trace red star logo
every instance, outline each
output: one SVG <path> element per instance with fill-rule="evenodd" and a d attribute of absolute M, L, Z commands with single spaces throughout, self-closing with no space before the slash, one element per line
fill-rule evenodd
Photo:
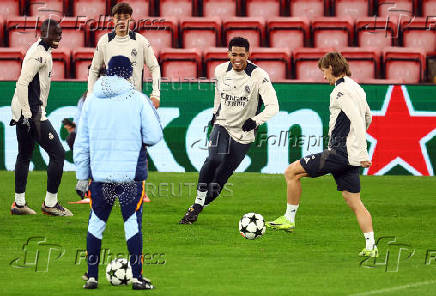
<path fill-rule="evenodd" d="M 387 92 L 384 104 L 381 111 L 373 112 L 373 118 L 372 123 L 367 131 L 369 140 L 372 144 L 369 152 L 373 165 L 364 171 L 369 175 L 381 175 L 387 172 L 395 166 L 399 164 L 414 175 L 433 175 L 433 170 L 427 152 L 425 144 L 429 140 L 436 135 L 436 112 L 419 112 L 415 111 L 409 97 L 409 95 L 405 86 L 390 86 Z"/>

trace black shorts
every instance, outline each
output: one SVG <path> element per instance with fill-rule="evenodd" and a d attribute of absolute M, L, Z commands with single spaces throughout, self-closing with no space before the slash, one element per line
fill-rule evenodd
<path fill-rule="evenodd" d="M 321 153 L 308 155 L 301 159 L 300 158 L 300 163 L 310 177 L 314 178 L 331 173 L 336 181 L 338 191 L 347 191 L 353 193 L 360 193 L 360 176 L 359 167 L 349 165 L 347 157 L 332 150 L 325 150 Z"/>

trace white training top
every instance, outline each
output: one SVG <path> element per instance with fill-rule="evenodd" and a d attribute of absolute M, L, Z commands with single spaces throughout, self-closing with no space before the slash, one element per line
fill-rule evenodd
<path fill-rule="evenodd" d="M 114 31 L 103 35 L 99 40 L 94 55 L 88 77 L 88 92 L 92 93 L 94 84 L 99 76 L 100 70 L 104 64 L 107 66 L 110 59 L 114 56 L 121 55 L 129 58 L 133 67 L 133 73 L 130 81 L 138 91 L 142 91 L 142 81 L 144 65 L 146 64 L 151 73 L 153 82 L 151 95 L 160 98 L 160 68 L 149 41 L 141 34 L 131 31 L 124 37 L 117 36 Z"/>
<path fill-rule="evenodd" d="M 366 131 L 372 120 L 371 112 L 366 100 L 366 94 L 359 84 L 347 76 L 336 81 L 336 85 L 330 96 L 329 144 L 328 148 L 339 152 L 348 157 L 349 164 L 353 166 L 360 166 L 360 161 L 370 161 L 367 150 L 366 135 Z"/>
<path fill-rule="evenodd" d="M 242 126 L 248 118 L 252 118 L 256 123 L 259 126 L 272 117 L 279 111 L 279 106 L 276 94 L 268 75 L 263 69 L 248 61 L 244 71 L 234 71 L 231 62 L 226 62 L 218 65 L 215 69 L 216 84 L 215 89 L 214 112 L 217 116 L 216 123 L 224 127 L 232 138 L 239 143 L 247 144 L 255 141 L 255 130 L 247 132 L 242 131 Z M 264 110 L 260 112 L 262 104 L 265 106 Z"/>

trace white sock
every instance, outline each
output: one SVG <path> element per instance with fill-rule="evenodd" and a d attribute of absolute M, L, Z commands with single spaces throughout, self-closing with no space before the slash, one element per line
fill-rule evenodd
<path fill-rule="evenodd" d="M 24 206 L 25 204 L 25 193 L 15 193 L 15 204 L 19 206 Z"/>
<path fill-rule="evenodd" d="M 202 192 L 202 191 L 197 190 L 197 195 L 195 200 L 195 204 L 201 205 L 203 207 L 204 205 L 207 193 L 207 191 Z"/>
<path fill-rule="evenodd" d="M 45 202 L 45 206 L 48 207 L 54 207 L 58 201 L 57 197 L 57 193 L 51 193 L 47 191 L 46 193 Z"/>
<path fill-rule="evenodd" d="M 374 232 L 367 232 L 369 233 L 364 233 L 364 235 L 366 243 L 366 249 L 369 250 L 373 250 L 375 243 L 374 236 Z"/>
<path fill-rule="evenodd" d="M 299 206 L 300 205 L 295 205 L 287 204 L 287 207 L 285 215 L 286 219 L 292 223 L 295 223 L 295 217 L 297 210 Z"/>

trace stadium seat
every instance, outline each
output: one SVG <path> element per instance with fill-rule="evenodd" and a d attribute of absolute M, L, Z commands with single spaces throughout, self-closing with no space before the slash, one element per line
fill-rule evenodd
<path fill-rule="evenodd" d="M 60 24 L 62 28 L 62 39 L 60 43 L 60 47 L 65 48 L 73 49 L 79 47 L 86 47 L 86 41 L 90 38 L 85 34 L 87 33 L 86 26 L 86 19 L 82 18 L 70 17 L 64 17 Z"/>
<path fill-rule="evenodd" d="M 323 48 L 302 48 L 298 49 L 295 49 L 293 53 L 295 68 L 295 78 L 302 80 L 316 82 L 327 82 L 324 78 L 322 73 L 318 67 L 318 60 L 328 52 L 333 51 L 333 49 Z"/>
<path fill-rule="evenodd" d="M 281 15 L 280 11 L 285 11 L 286 0 L 246 0 L 246 15 L 252 17 L 266 17 L 264 18 L 270 17 L 279 16 Z"/>
<path fill-rule="evenodd" d="M 69 78 L 70 64 L 70 50 L 68 49 L 57 49 L 52 51 L 53 67 L 53 71 L 52 80 L 56 81 L 63 80 L 67 78 Z"/>
<path fill-rule="evenodd" d="M 352 44 L 353 40 L 353 19 L 346 17 L 342 18 L 338 17 L 334 18 L 328 17 L 321 17 L 312 19 L 312 30 L 314 47 L 325 48 L 339 48 L 346 47 Z"/>
<path fill-rule="evenodd" d="M 47 16 L 54 15 L 58 17 L 61 17 L 67 14 L 69 0 L 29 0 L 27 4 L 28 6 L 29 12 L 31 16 Z"/>
<path fill-rule="evenodd" d="M 221 63 L 229 61 L 228 54 L 228 49 L 225 47 L 221 47 L 219 48 L 211 48 L 207 49 L 203 52 L 203 56 L 206 72 L 206 76 L 209 80 L 210 79 L 214 78 L 214 71 L 217 65 L 221 64 Z"/>
<path fill-rule="evenodd" d="M 377 11 L 379 16 L 384 16 L 382 17 L 389 16 L 397 16 L 401 14 L 404 16 L 407 15 L 413 15 L 414 11 L 414 6 L 413 4 L 414 0 L 378 0 L 377 3 Z"/>
<path fill-rule="evenodd" d="M 138 20 L 150 15 L 154 15 L 154 2 L 156 1 L 150 0 L 131 0 L 127 1 L 121 0 L 115 0 L 113 4 L 114 5 L 119 2 L 128 2 L 131 7 L 132 7 L 133 11 L 132 18 L 136 20 Z M 108 11 L 109 16 L 111 14 L 110 12 L 112 11 Z"/>
<path fill-rule="evenodd" d="M 39 28 L 42 22 L 36 18 L 38 17 L 12 17 L 7 19 L 6 26 L 7 33 L 8 39 L 8 43 L 9 47 L 19 47 L 27 49 L 35 42 L 37 41 L 40 35 Z"/>
<path fill-rule="evenodd" d="M 177 43 L 178 30 L 178 26 L 177 19 L 172 17 L 158 18 L 149 17 L 147 21 L 137 25 L 137 32 L 143 35 L 149 40 L 151 45 L 154 50 L 155 54 L 157 55 L 161 49 L 166 48 L 175 47 Z"/>
<path fill-rule="evenodd" d="M 333 6 L 335 11 L 335 15 L 339 17 L 347 17 L 345 16 L 351 17 L 354 19 L 360 17 L 372 16 L 371 10 L 372 12 L 372 1 L 364 0 L 333 0 Z"/>
<path fill-rule="evenodd" d="M 309 18 L 310 19 L 314 17 L 319 17 L 324 16 L 325 2 L 327 2 L 327 0 L 291 0 L 290 3 L 290 15 L 293 16 L 297 16 L 299 17 L 304 16 Z"/>
<path fill-rule="evenodd" d="M 425 68 L 425 60 L 426 56 L 424 51 L 420 49 L 405 48 L 395 47 L 385 49 L 383 54 L 384 58 L 386 79 L 393 79 L 398 78 L 402 79 L 407 83 L 417 83 L 423 80 L 424 76 Z"/>
<path fill-rule="evenodd" d="M 6 46 L 4 31 L 4 21 L 2 16 L 0 14 L 0 47 Z"/>
<path fill-rule="evenodd" d="M 158 1 L 159 5 L 160 5 L 159 8 L 160 16 L 171 16 L 175 17 L 190 16 L 194 16 L 196 15 L 195 11 L 196 7 L 195 3 L 198 1 L 192 0 L 162 0 Z"/>
<path fill-rule="evenodd" d="M 160 61 L 161 65 L 162 77 L 169 79 L 173 81 L 176 80 L 197 78 L 201 72 L 201 62 L 200 54 L 194 49 L 171 49 L 162 49 L 160 53 Z"/>
<path fill-rule="evenodd" d="M 267 24 L 267 29 L 269 40 L 269 44 L 271 47 L 286 48 L 292 51 L 294 48 L 305 47 L 305 39 L 309 39 L 309 22 L 307 18 L 293 17 L 276 17 L 268 19 Z"/>
<path fill-rule="evenodd" d="M 222 45 L 227 45 L 230 40 L 234 37 L 239 36 L 243 36 L 249 40 L 250 46 L 255 47 L 262 46 L 262 42 L 264 34 L 264 22 L 263 18 L 256 17 L 231 17 L 223 20 L 223 24 L 224 38 L 225 44 Z"/>
<path fill-rule="evenodd" d="M 232 0 L 203 0 L 203 16 L 211 16 L 224 17 L 237 16 L 238 8 L 238 1 Z"/>
<path fill-rule="evenodd" d="M 272 81 L 278 81 L 283 80 L 287 78 L 289 74 L 289 65 L 290 57 L 289 50 L 285 48 L 254 48 L 249 51 L 251 51 L 250 60 L 257 65 L 266 71 Z"/>
<path fill-rule="evenodd" d="M 80 81 L 87 81 L 88 77 L 88 67 L 91 65 L 94 54 L 94 49 L 92 48 L 78 48 L 73 50 L 72 54 L 74 67 L 75 67 L 75 71 L 73 71 L 75 74 L 75 78 Z"/>
<path fill-rule="evenodd" d="M 206 48 L 220 46 L 221 28 L 221 22 L 220 18 L 208 17 L 188 17 L 180 20 L 180 34 L 182 42 L 182 47 L 187 48 L 191 48 L 204 49 Z"/>
<path fill-rule="evenodd" d="M 0 16 L 3 16 L 4 18 L 9 17 L 19 16 L 23 14 L 22 13 L 24 5 L 24 0 L 15 1 L 13 0 L 1 0 L 0 3 Z"/>
<path fill-rule="evenodd" d="M 418 18 L 413 19 L 413 21 L 408 21 L 404 20 L 401 24 L 401 28 L 403 36 L 403 46 L 408 47 L 421 48 L 428 52 L 436 50 L 436 15 L 433 21 L 424 17 Z"/>
<path fill-rule="evenodd" d="M 81 16 L 86 17 L 92 19 L 99 20 L 100 16 L 110 15 L 110 11 L 107 11 L 107 9 L 110 5 L 110 0 L 73 0 L 73 16 Z"/>
<path fill-rule="evenodd" d="M 436 0 L 423 0 L 421 6 L 422 4 L 422 14 L 424 17 L 429 16 L 436 16 Z"/>
<path fill-rule="evenodd" d="M 396 27 L 393 22 L 386 18 L 364 17 L 366 18 L 358 18 L 356 21 L 356 26 L 357 40 L 358 46 L 363 47 L 372 47 L 380 49 L 391 46 L 393 42 L 393 37 L 395 37 L 397 33 Z"/>
<path fill-rule="evenodd" d="M 386 85 L 401 84 L 405 83 L 405 81 L 403 79 L 399 78 L 394 78 L 392 79 L 368 79 L 363 82 L 365 84 L 382 84 Z"/>
<path fill-rule="evenodd" d="M 347 60 L 350 66 L 350 70 L 352 74 L 353 79 L 358 82 L 365 82 L 369 80 L 374 79 L 378 76 L 379 68 L 380 52 L 377 50 L 372 50 L 368 48 L 361 48 L 351 47 L 349 48 L 344 48 L 340 50 L 342 54 Z"/>
<path fill-rule="evenodd" d="M 0 81 L 3 80 L 16 81 L 20 75 L 21 69 L 21 64 L 23 59 L 25 55 L 25 51 L 20 48 L 0 48 Z"/>
<path fill-rule="evenodd" d="M 92 42 L 91 46 L 95 47 L 97 44 L 100 38 L 105 34 L 113 31 L 114 29 L 114 24 L 112 20 L 112 18 L 105 18 L 105 20 L 103 21 L 90 21 L 87 23 L 86 30 L 86 35 L 91 36 Z"/>

